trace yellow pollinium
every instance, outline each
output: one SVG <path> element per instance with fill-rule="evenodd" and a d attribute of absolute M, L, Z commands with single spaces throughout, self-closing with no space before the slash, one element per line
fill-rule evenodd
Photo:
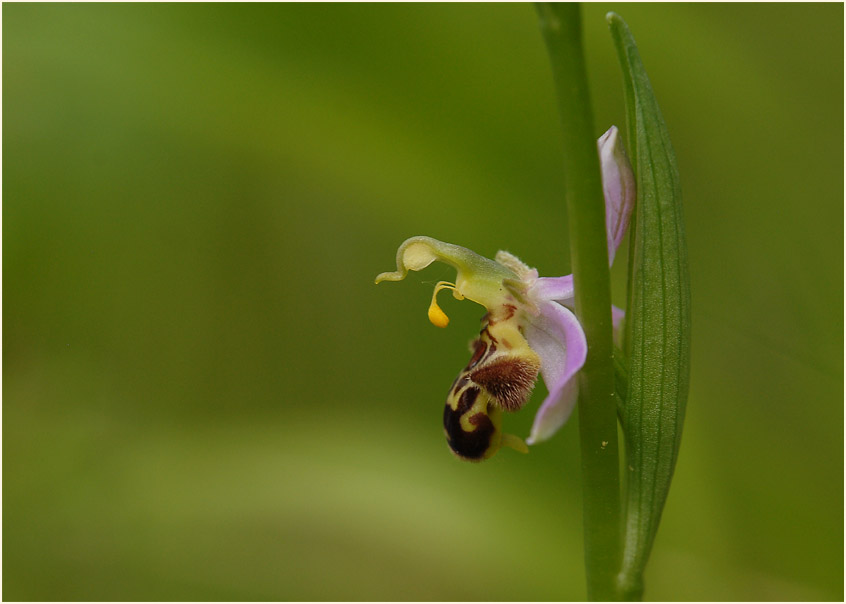
<path fill-rule="evenodd" d="M 428 318 L 432 324 L 438 327 L 445 328 L 449 322 L 449 318 L 437 304 L 434 299 L 428 310 Z"/>
<path fill-rule="evenodd" d="M 439 306 L 437 303 L 437 295 L 440 290 L 445 289 L 449 289 L 453 290 L 454 296 L 459 300 L 464 298 L 458 293 L 454 284 L 444 281 L 440 281 L 435 287 L 431 303 L 428 310 L 428 317 L 431 323 L 438 327 L 445 328 L 449 322 L 449 318 Z"/>

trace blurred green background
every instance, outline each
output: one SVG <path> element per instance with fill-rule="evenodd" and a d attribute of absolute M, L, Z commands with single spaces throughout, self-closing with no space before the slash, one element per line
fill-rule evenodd
<path fill-rule="evenodd" d="M 559 125 L 548 62 L 532 5 L 5 4 L 3 10 L 3 595 L 6 600 L 374 600 L 535 600 L 584 598 L 577 422 L 525 457 L 506 449 L 484 465 L 462 463 L 449 455 L 440 424 L 446 389 L 465 361 L 483 309 L 442 296 L 451 327 L 437 330 L 425 320 L 433 282 L 453 276 L 447 267 L 432 267 L 400 284 L 372 285 L 375 274 L 393 268 L 396 247 L 407 237 L 424 233 L 490 255 L 507 248 L 548 276 L 569 273 Z M 598 134 L 624 119 L 621 76 L 603 13 L 618 10 L 633 30 L 673 138 L 684 188 L 694 310 L 692 382 L 682 452 L 647 576 L 647 598 L 662 600 L 843 600 L 843 5 L 589 5 L 584 7 L 585 40 Z M 540 385 L 527 411 L 506 418 L 506 430 L 525 436 L 544 390 Z M 615 300 L 624 301 L 625 261 L 613 269 Z"/>

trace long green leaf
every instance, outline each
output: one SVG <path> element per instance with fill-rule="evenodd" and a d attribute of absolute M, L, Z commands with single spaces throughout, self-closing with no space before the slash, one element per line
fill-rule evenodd
<path fill-rule="evenodd" d="M 678 170 L 666 127 L 633 38 L 625 22 L 617 14 L 609 13 L 608 20 L 624 74 L 628 137 L 637 183 L 637 207 L 632 226 L 625 346 L 628 363 L 628 386 L 621 416 L 627 449 L 625 546 L 622 569 L 618 579 L 621 592 L 627 599 L 640 599 L 643 589 L 643 574 L 654 540 L 670 486 L 679 448 L 688 389 L 690 349 L 690 308 L 689 279 Z"/>

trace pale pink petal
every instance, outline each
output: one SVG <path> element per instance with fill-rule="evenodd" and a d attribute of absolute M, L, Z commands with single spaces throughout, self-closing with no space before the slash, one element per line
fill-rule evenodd
<path fill-rule="evenodd" d="M 533 299 L 542 300 L 568 301 L 572 299 L 574 295 L 573 274 L 561 277 L 546 277 L 538 278 L 532 285 L 530 289 L 530 295 Z"/>
<path fill-rule="evenodd" d="M 526 327 L 525 333 L 530 346 L 541 358 L 541 373 L 549 393 L 536 415 L 530 436 L 526 443 L 535 444 L 548 439 L 567 421 L 577 400 L 578 392 L 577 374 L 584 364 L 587 352 L 587 342 L 582 328 L 573 312 L 561 305 L 554 302 L 543 302 L 540 306 L 540 315 L 534 318 Z"/>
<path fill-rule="evenodd" d="M 606 226 L 608 245 L 609 265 L 613 263 L 615 253 L 626 232 L 636 196 L 635 191 L 635 179 L 629 162 L 619 138 L 619 133 L 616 127 L 612 126 L 598 141 L 603 188 L 606 206 Z"/>

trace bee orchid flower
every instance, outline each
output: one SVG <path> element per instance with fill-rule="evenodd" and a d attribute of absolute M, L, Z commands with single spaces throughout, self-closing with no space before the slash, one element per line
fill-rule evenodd
<path fill-rule="evenodd" d="M 418 235 L 407 240 L 397 250 L 397 271 L 378 274 L 375 282 L 404 280 L 409 271 L 420 271 L 436 261 L 444 262 L 457 270 L 455 282 L 440 281 L 435 287 L 428 312 L 429 319 L 435 326 L 446 327 L 449 319 L 437 303 L 437 293 L 448 288 L 457 300 L 469 299 L 487 308 L 480 334 L 473 342 L 471 359 L 451 385 L 444 411 L 444 428 L 449 446 L 458 457 L 473 461 L 487 459 L 504 445 L 526 453 L 527 445 L 546 441 L 567 421 L 578 398 L 578 373 L 586 360 L 587 344 L 583 330 L 574 312 L 574 276 L 543 277 L 512 254 L 500 250 L 492 261 L 466 248 Z M 626 231 L 635 198 L 634 175 L 620 143 L 617 128 L 612 126 L 598 141 L 606 210 L 606 231 L 610 264 Z M 502 413 L 520 410 L 529 399 L 539 373 L 547 386 L 548 394 L 537 413 L 527 441 L 501 431 Z M 612 308 L 614 327 L 618 330 L 623 314 L 620 309 Z"/>

